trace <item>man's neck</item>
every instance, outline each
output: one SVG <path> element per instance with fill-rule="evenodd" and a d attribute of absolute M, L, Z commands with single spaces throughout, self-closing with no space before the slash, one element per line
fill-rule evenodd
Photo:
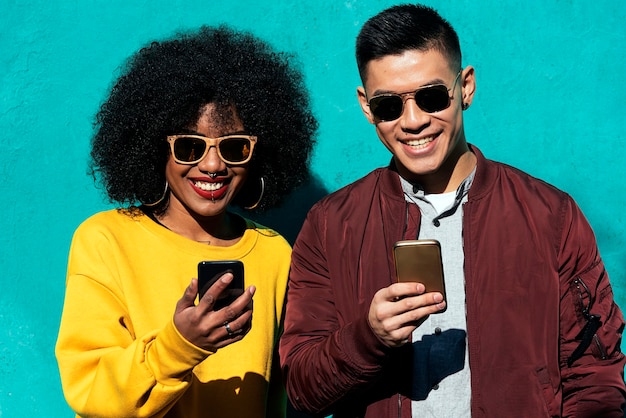
<path fill-rule="evenodd" d="M 465 178 L 471 173 L 476 165 L 476 156 L 468 149 L 456 157 L 448 160 L 446 165 L 442 166 L 438 172 L 428 175 L 421 176 L 413 180 L 418 182 L 426 194 L 438 194 L 456 191 Z M 441 175 L 442 172 L 448 172 L 448 175 L 444 176 Z"/>

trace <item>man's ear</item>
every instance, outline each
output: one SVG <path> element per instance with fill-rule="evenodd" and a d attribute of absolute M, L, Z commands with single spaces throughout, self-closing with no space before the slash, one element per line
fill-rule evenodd
<path fill-rule="evenodd" d="M 476 89 L 475 71 L 472 66 L 467 66 L 463 71 L 461 76 L 462 98 L 462 103 L 464 109 L 468 108 L 472 103 L 473 99 Z"/>
<path fill-rule="evenodd" d="M 375 124 L 375 122 L 368 103 L 366 94 L 365 89 L 360 85 L 357 89 L 357 97 L 362 111 L 367 119 L 371 124 Z"/>

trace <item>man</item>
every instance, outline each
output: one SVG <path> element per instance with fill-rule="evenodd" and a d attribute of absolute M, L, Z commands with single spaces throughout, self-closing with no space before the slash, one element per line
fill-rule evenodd
<path fill-rule="evenodd" d="M 389 167 L 379 169 L 318 202 L 311 210 L 294 246 L 284 332 L 279 352 L 290 398 L 298 410 L 337 417 L 622 417 L 625 392 L 623 376 L 625 356 L 619 351 L 624 320 L 616 304 L 591 228 L 573 200 L 563 192 L 516 169 L 486 159 L 478 149 L 466 142 L 462 114 L 472 103 L 476 86 L 473 67 L 462 68 L 458 37 L 452 27 L 432 9 L 417 5 L 402 5 L 385 10 L 365 23 L 357 39 L 357 61 L 363 85 L 356 92 L 363 112 L 393 156 Z M 435 239 L 441 243 L 447 299 L 439 292 L 426 292 L 423 283 L 396 283 L 392 248 L 397 240 Z"/>

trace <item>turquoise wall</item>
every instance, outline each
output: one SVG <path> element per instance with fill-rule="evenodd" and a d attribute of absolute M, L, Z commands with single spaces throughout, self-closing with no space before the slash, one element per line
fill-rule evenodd
<path fill-rule="evenodd" d="M 317 198 L 388 162 L 389 156 L 358 108 L 354 89 L 359 83 L 353 56 L 354 37 L 365 19 L 395 2 L 378 0 L 312 1 L 256 1 L 140 0 L 62 1 L 0 0 L 0 177 L 0 195 L 5 201 L 0 211 L 0 261 L 3 285 L 0 295 L 0 417 L 43 416 L 72 416 L 62 396 L 53 350 L 63 298 L 66 257 L 73 229 L 87 216 L 110 206 L 85 172 L 92 119 L 122 60 L 150 40 L 168 35 L 178 29 L 225 22 L 265 37 L 280 49 L 298 53 L 320 123 L 319 142 L 313 161 L 316 185 L 295 195 L 286 208 L 263 217 L 292 240 L 307 207 Z M 459 32 L 466 64 L 475 65 L 479 89 L 473 105 L 465 114 L 469 141 L 479 146 L 487 156 L 515 165 L 566 190 L 578 201 L 596 231 L 599 245 L 613 282 L 618 302 L 626 308 L 626 230 L 623 149 L 625 139 L 626 87 L 623 74 L 626 69 L 626 2 L 620 0 L 573 1 L 569 0 L 528 0 L 523 2 L 495 0 L 427 1 L 449 19 Z"/>

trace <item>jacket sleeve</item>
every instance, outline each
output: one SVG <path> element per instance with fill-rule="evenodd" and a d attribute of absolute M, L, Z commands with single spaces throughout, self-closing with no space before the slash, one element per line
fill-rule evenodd
<path fill-rule="evenodd" d="M 294 246 L 287 297 L 284 331 L 280 344 L 280 358 L 287 391 L 290 401 L 297 410 L 313 413 L 332 413 L 337 403 L 350 394 L 358 393 L 359 388 L 370 383 L 381 371 L 386 349 L 373 333 L 368 324 L 366 311 L 352 319 L 346 313 L 349 309 L 341 304 L 358 305 L 357 300 L 347 300 L 338 296 L 333 281 L 340 281 L 344 284 L 356 279 L 351 277 L 334 277 L 331 271 L 326 242 L 326 210 L 319 203 L 310 210 Z M 358 298 L 353 294 L 352 299 Z"/>
<path fill-rule="evenodd" d="M 583 214 L 572 200 L 567 199 L 563 211 L 565 222 L 561 238 L 560 259 L 561 303 L 560 311 L 561 347 L 560 361 L 563 384 L 563 417 L 622 417 L 626 393 L 624 382 L 624 370 L 625 358 L 620 349 L 621 338 L 624 327 L 624 319 L 622 313 L 614 301 L 613 294 L 608 275 L 601 260 L 593 232 Z"/>
<path fill-rule="evenodd" d="M 96 234 L 88 234 L 76 233 L 71 249 L 65 299 L 56 349 L 56 353 L 66 400 L 75 412 L 84 417 L 131 417 L 140 416 L 162 417 L 182 395 L 190 383 L 193 368 L 210 354 L 188 342 L 176 329 L 172 320 L 147 335 L 135 335 L 130 315 L 125 305 L 123 292 L 111 277 L 115 276 L 113 246 L 107 244 Z"/>

